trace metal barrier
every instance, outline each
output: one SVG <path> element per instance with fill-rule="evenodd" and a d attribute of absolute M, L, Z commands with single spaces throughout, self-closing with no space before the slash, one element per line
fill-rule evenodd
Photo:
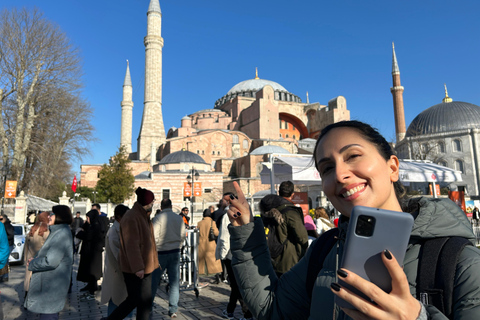
<path fill-rule="evenodd" d="M 473 220 L 471 221 L 473 232 L 476 238 L 476 246 L 480 246 L 480 225 L 478 221 L 477 220 Z"/>
<path fill-rule="evenodd" d="M 198 284 L 198 252 L 199 234 L 199 230 L 195 228 L 196 229 L 188 229 L 185 241 L 183 246 L 181 250 L 180 267 L 180 288 L 182 291 L 189 290 L 194 290 L 196 297 L 200 296 L 199 295 Z"/>

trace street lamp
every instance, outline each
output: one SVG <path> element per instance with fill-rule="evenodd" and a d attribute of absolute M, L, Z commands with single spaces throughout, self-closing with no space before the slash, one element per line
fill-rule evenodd
<path fill-rule="evenodd" d="M 191 181 L 191 223 L 193 223 L 193 219 L 194 213 L 193 215 L 194 205 L 194 179 L 197 180 L 199 179 L 200 175 L 197 170 L 196 171 L 194 167 L 192 167 L 189 174 L 186 179 L 190 182 Z"/>
<path fill-rule="evenodd" d="M 6 187 L 6 181 L 8 170 L 7 164 L 4 164 L 1 169 L 1 171 L 3 182 L 3 195 L 2 200 L 1 213 L 3 217 L 4 211 L 5 193 Z"/>
<path fill-rule="evenodd" d="M 94 196 L 94 203 L 96 203 L 96 197 L 97 191 L 92 191 L 92 193 Z"/>

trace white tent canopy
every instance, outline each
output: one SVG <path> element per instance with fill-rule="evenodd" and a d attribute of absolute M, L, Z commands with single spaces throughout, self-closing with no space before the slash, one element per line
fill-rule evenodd
<path fill-rule="evenodd" d="M 296 184 L 309 185 L 321 185 L 321 179 L 319 174 L 315 167 L 313 159 L 311 155 L 272 155 L 272 160 L 268 163 L 263 163 L 263 168 L 260 174 L 261 178 L 262 184 L 279 184 L 283 181 L 290 180 Z M 428 161 L 400 160 L 400 180 L 405 183 L 416 182 L 426 182 L 449 183 L 462 181 L 461 172 L 453 169 L 432 163 Z M 273 165 L 273 178 L 271 172 L 272 163 Z"/>
<path fill-rule="evenodd" d="M 296 184 L 309 185 L 320 185 L 321 181 L 320 176 L 314 165 L 314 161 L 311 155 L 282 155 L 280 156 L 274 156 L 272 161 L 269 163 L 263 163 L 263 168 L 260 173 L 262 184 L 271 184 L 271 166 L 273 160 L 273 184 L 280 184 L 281 182 L 289 180 Z"/>
<path fill-rule="evenodd" d="M 52 210 L 52 206 L 58 205 L 58 203 L 32 195 L 27 195 L 27 199 L 26 201 L 28 210 L 43 211 L 50 211 Z"/>
<path fill-rule="evenodd" d="M 400 160 L 400 181 L 407 183 L 410 182 L 425 182 L 448 183 L 457 182 L 462 181 L 461 172 L 450 168 L 435 164 L 431 162 L 427 161 L 405 160 Z"/>

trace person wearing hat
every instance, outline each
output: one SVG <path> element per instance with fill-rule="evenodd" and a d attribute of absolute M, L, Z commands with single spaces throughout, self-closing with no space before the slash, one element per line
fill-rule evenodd
<path fill-rule="evenodd" d="M 103 319 L 123 319 L 135 308 L 137 308 L 136 320 L 147 320 L 150 318 L 152 302 L 152 281 L 151 274 L 159 266 L 152 224 L 150 218 L 155 200 L 154 194 L 149 190 L 139 187 L 135 192 L 137 196 L 137 200 L 131 209 L 126 212 L 120 223 L 120 243 L 119 262 L 120 268 L 123 273 L 127 291 L 127 297 L 108 317 Z"/>

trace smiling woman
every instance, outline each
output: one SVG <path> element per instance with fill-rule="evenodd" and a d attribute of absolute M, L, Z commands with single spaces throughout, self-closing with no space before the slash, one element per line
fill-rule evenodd
<path fill-rule="evenodd" d="M 464 213 L 449 199 L 402 199 L 404 192 L 399 180 L 399 162 L 389 144 L 377 131 L 367 124 L 356 121 L 344 121 L 327 126 L 321 133 L 314 152 L 317 168 L 322 176 L 324 192 L 337 210 L 342 213 L 336 237 L 330 237 L 335 244 L 324 252 L 314 249 L 323 247 L 329 240 L 323 235 L 312 244 L 312 249 L 288 272 L 278 279 L 269 263 L 269 256 L 261 219 L 254 219 L 244 195 L 238 185 L 234 183 L 239 199 L 231 199 L 228 212 L 231 222 L 229 227 L 235 274 L 238 282 L 243 288 L 244 300 L 257 319 L 428 319 L 442 319 L 453 318 L 476 319 L 480 317 L 480 301 L 478 294 L 480 279 L 477 272 L 480 265 L 480 250 L 470 245 L 460 250 L 456 266 L 456 274 L 453 280 L 455 290 L 446 298 L 452 306 L 451 311 L 446 308 L 441 311 L 424 299 L 420 302 L 419 270 L 420 254 L 426 241 L 433 237 L 453 237 L 475 240 L 469 222 Z M 392 277 L 392 291 L 388 294 L 372 283 L 345 269 L 339 269 L 338 263 L 342 260 L 349 217 L 353 207 L 359 205 L 402 212 L 402 203 L 405 212 L 410 212 L 415 220 L 404 261 L 399 261 L 386 249 L 380 258 Z M 369 298 L 365 299 L 338 285 L 338 276 L 345 283 L 356 288 Z M 356 310 L 341 308 L 334 303 L 335 295 L 350 303 Z M 311 266 L 318 263 L 321 271 L 311 277 Z M 313 289 L 306 289 L 313 282 Z"/>

